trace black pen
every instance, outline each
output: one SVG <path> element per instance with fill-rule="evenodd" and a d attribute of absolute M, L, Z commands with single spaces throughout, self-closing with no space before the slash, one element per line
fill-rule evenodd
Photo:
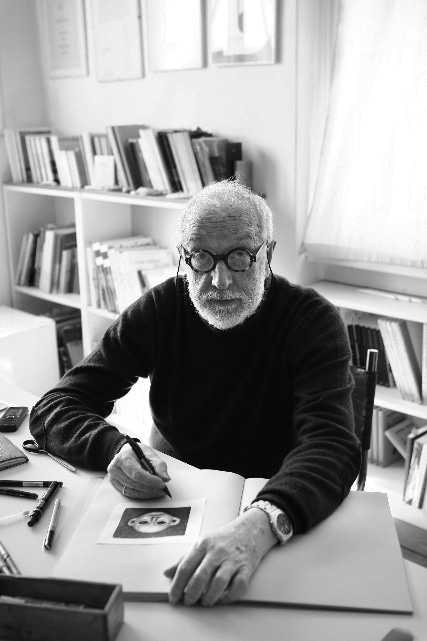
<path fill-rule="evenodd" d="M 137 457 L 140 463 L 142 468 L 153 475 L 157 476 L 156 472 L 151 462 L 147 459 L 142 450 L 139 446 L 129 435 L 125 435 L 126 440 L 129 444 Z M 166 485 L 162 490 L 171 498 L 172 498 L 169 490 Z"/>
<path fill-rule="evenodd" d="M 48 487 L 52 481 L 31 481 L 9 480 L 0 480 L 0 488 L 3 487 Z"/>
<path fill-rule="evenodd" d="M 29 521 L 27 523 L 28 526 L 31 527 L 39 520 L 47 506 L 57 489 L 63 485 L 63 483 L 58 481 L 54 481 L 50 483 L 48 488 L 33 510 L 30 515 Z"/>
<path fill-rule="evenodd" d="M 61 499 L 56 499 L 52 513 L 50 522 L 45 537 L 43 544 L 43 548 L 47 550 L 51 550 L 53 538 L 56 530 L 58 518 L 59 511 L 61 503 Z"/>
<path fill-rule="evenodd" d="M 4 495 L 8 495 L 18 497 L 24 498 L 37 499 L 38 497 L 39 496 L 35 493 L 29 492 L 13 489 L 5 488 L 0 488 L 0 494 Z"/>

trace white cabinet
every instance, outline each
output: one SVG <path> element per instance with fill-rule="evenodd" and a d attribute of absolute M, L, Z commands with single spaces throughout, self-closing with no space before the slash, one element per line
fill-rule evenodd
<path fill-rule="evenodd" d="M 310 286 L 342 310 L 353 310 L 379 316 L 404 319 L 413 330 L 421 330 L 419 326 L 427 323 L 427 299 L 396 295 L 367 288 L 326 281 L 317 281 Z M 392 512 L 395 517 L 412 523 L 427 530 L 427 511 L 413 508 L 405 504 L 402 499 L 403 483 L 403 461 L 386 468 L 382 468 L 374 465 L 369 465 L 367 480 L 367 490 L 387 491 Z M 377 384 L 375 402 L 378 406 L 398 411 L 415 417 L 420 424 L 427 423 L 427 405 L 415 403 L 402 399 L 397 388 L 388 388 Z M 417 355 L 421 362 L 421 354 Z"/>
<path fill-rule="evenodd" d="M 175 231 L 178 212 L 186 201 L 164 197 L 143 197 L 117 192 L 102 192 L 30 185 L 4 185 L 5 216 L 14 308 L 40 314 L 58 305 L 81 309 L 83 344 L 84 355 L 88 354 L 117 315 L 89 306 L 89 275 L 86 250 L 87 245 L 92 242 L 140 234 L 150 236 L 158 245 L 172 249 L 178 263 L 178 254 L 175 248 Z M 76 224 L 78 265 L 80 294 L 47 294 L 34 287 L 17 287 L 14 281 L 23 234 L 50 222 L 62 224 L 71 223 Z M 137 420 L 148 421 L 146 396 L 146 385 L 142 394 L 140 389 L 131 392 L 127 403 L 119 401 L 115 422 L 120 421 L 120 416 L 132 416 L 132 424 L 127 425 L 128 431 L 138 431 Z M 143 397 L 143 407 L 137 407 Z"/>

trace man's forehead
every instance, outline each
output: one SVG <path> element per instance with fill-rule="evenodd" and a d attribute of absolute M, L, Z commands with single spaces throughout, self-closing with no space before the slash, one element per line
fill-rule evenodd
<path fill-rule="evenodd" d="M 187 230 L 188 236 L 186 240 L 196 244 L 219 236 L 231 238 L 236 241 L 244 241 L 253 242 L 257 234 L 258 229 L 257 218 L 253 213 L 246 210 L 233 209 L 228 211 L 208 210 L 199 213 L 191 222 Z"/>

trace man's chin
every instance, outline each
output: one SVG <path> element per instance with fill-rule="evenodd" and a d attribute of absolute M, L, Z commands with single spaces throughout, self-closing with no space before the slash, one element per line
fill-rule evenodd
<path fill-rule="evenodd" d="M 242 310 L 239 312 L 223 309 L 214 311 L 210 309 L 195 307 L 200 316 L 212 327 L 219 330 L 228 330 L 242 324 L 251 314 L 246 310 Z"/>

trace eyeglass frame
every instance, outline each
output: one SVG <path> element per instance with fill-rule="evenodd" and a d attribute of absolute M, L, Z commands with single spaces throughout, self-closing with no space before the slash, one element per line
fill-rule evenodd
<path fill-rule="evenodd" d="M 241 247 L 237 247 L 233 248 L 224 254 L 215 254 L 208 250 L 203 248 L 200 248 L 189 253 L 183 245 L 178 246 L 178 250 L 181 258 L 182 257 L 181 250 L 184 252 L 184 257 L 185 263 L 196 273 L 203 274 L 207 274 L 215 269 L 219 261 L 223 261 L 229 270 L 235 273 L 243 273 L 249 270 L 257 260 L 257 256 L 264 244 L 267 244 L 267 250 L 268 248 L 268 241 L 264 240 L 262 244 L 258 248 L 254 254 L 250 252 L 247 248 Z M 207 271 L 196 270 L 191 264 L 191 256 L 198 251 L 203 251 L 211 257 L 213 261 L 213 266 Z M 238 270 L 231 267 L 228 262 L 228 256 L 233 252 L 238 250 L 244 251 L 249 256 L 250 262 L 247 268 Z"/>

